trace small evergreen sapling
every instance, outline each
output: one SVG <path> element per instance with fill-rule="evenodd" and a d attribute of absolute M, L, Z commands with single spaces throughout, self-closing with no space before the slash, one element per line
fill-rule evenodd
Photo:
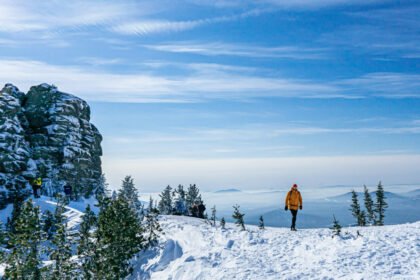
<path fill-rule="evenodd" d="M 377 217 L 376 224 L 380 226 L 384 225 L 385 211 L 386 208 L 388 208 L 388 204 L 385 201 L 386 197 L 385 196 L 383 187 L 381 183 L 380 181 L 377 187 L 376 198 L 376 202 L 374 211 L 377 213 Z"/>
<path fill-rule="evenodd" d="M 264 216 L 260 216 L 259 221 L 259 229 L 261 229 L 261 230 L 265 229 L 263 217 Z"/>
<path fill-rule="evenodd" d="M 224 230 L 226 222 L 225 221 L 224 217 L 223 216 L 220 222 L 220 225 Z"/>
<path fill-rule="evenodd" d="M 332 237 L 336 236 L 340 236 L 342 226 L 341 228 L 341 225 L 339 223 L 338 219 L 337 221 L 335 215 L 333 215 L 334 220 L 333 221 L 333 225 L 330 229 L 333 231 L 333 235 Z"/>
<path fill-rule="evenodd" d="M 210 209 L 212 210 L 211 219 L 210 219 L 213 226 L 216 226 L 216 218 L 217 220 L 216 213 L 216 207 L 215 205 Z"/>
<path fill-rule="evenodd" d="M 239 205 L 235 205 L 234 207 L 233 205 L 234 210 L 234 214 L 232 216 L 236 221 L 235 220 L 235 224 L 241 227 L 243 231 L 244 229 L 245 231 L 245 227 L 243 218 L 245 214 L 240 213 L 239 209 L 240 207 Z"/>

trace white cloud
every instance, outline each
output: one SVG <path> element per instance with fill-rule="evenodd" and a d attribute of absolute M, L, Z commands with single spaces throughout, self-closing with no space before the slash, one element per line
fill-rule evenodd
<path fill-rule="evenodd" d="M 147 72 L 142 72 L 135 74 L 118 74 L 100 71 L 78 66 L 58 66 L 36 61 L 8 60 L 0 60 L 0 81 L 11 82 L 26 91 L 31 86 L 45 82 L 56 84 L 61 90 L 76 94 L 88 100 L 116 102 L 195 102 L 210 99 L 223 99 L 240 100 L 263 97 L 315 97 L 319 95 L 333 97 L 340 96 L 335 87 L 321 84 L 306 80 L 279 78 L 269 78 L 237 73 L 233 73 L 222 67 L 211 66 L 211 71 L 200 70 L 169 77 L 154 75 Z"/>
<path fill-rule="evenodd" d="M 249 188 L 260 188 L 289 186 L 294 183 L 298 183 L 302 188 L 326 185 L 350 184 L 359 185 L 377 183 L 380 179 L 386 184 L 393 184 L 405 182 L 419 182 L 418 166 L 420 166 L 420 155 L 385 155 L 383 156 L 352 156 L 330 157 L 295 157 L 273 158 L 248 158 L 194 159 L 176 158 L 168 159 L 131 159 L 104 157 L 103 169 L 112 186 L 119 186 L 121 179 L 127 174 L 131 174 L 137 179 L 138 185 L 141 189 L 151 191 L 159 191 L 168 184 L 174 185 L 181 184 L 197 183 L 202 190 L 214 190 L 222 186 L 239 186 L 244 189 Z"/>
<path fill-rule="evenodd" d="M 159 51 L 178 53 L 192 53 L 209 56 L 226 55 L 234 56 L 257 57 L 273 57 L 278 58 L 301 59 L 326 59 L 328 49 L 314 48 L 310 48 L 290 46 L 266 47 L 255 46 L 242 44 L 231 44 L 219 42 L 206 43 L 186 42 L 178 42 L 174 43 L 155 45 L 143 45 L 143 47 Z"/>

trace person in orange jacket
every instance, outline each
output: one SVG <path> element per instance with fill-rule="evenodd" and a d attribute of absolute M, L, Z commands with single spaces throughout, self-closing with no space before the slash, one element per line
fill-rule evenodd
<path fill-rule="evenodd" d="M 286 212 L 289 208 L 290 209 L 292 216 L 292 222 L 291 229 L 292 231 L 296 231 L 295 226 L 298 209 L 302 210 L 302 197 L 300 193 L 297 189 L 297 184 L 294 184 L 290 191 L 288 193 L 286 197 L 285 204 L 285 210 Z"/>

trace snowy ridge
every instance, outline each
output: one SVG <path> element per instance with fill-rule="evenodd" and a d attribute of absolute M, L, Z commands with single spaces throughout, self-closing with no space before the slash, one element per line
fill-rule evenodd
<path fill-rule="evenodd" d="M 420 222 L 391 226 L 358 228 L 360 227 L 344 228 L 342 232 L 350 232 L 346 237 L 333 239 L 330 229 L 307 229 L 293 232 L 285 228 L 267 228 L 263 232 L 254 226 L 247 226 L 248 231 L 240 231 L 234 224 L 227 224 L 226 229 L 214 228 L 202 220 L 188 217 L 164 216 L 160 220 L 165 233 L 162 244 L 158 250 L 138 260 L 135 272 L 131 279 L 420 279 Z M 358 229 L 362 236 L 356 237 Z"/>

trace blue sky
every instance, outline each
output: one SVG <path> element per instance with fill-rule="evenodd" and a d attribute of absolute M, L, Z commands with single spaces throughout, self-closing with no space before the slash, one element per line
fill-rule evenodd
<path fill-rule="evenodd" d="M 30 86 L 44 82 L 56 84 L 60 90 L 72 93 L 86 99 L 92 107 L 92 122 L 97 125 L 104 137 L 104 171 L 112 187 L 118 186 L 124 174 L 133 174 L 139 187 L 150 192 L 166 185 L 196 183 L 206 190 L 234 187 L 247 189 L 284 187 L 296 182 L 309 187 L 339 184 L 373 184 L 382 179 L 385 184 L 419 183 L 420 144 L 420 4 L 416 1 L 301 0 L 183 1 L 18 1 L 1 0 L 0 8 L 0 82 L 11 82 L 26 92 Z"/>

